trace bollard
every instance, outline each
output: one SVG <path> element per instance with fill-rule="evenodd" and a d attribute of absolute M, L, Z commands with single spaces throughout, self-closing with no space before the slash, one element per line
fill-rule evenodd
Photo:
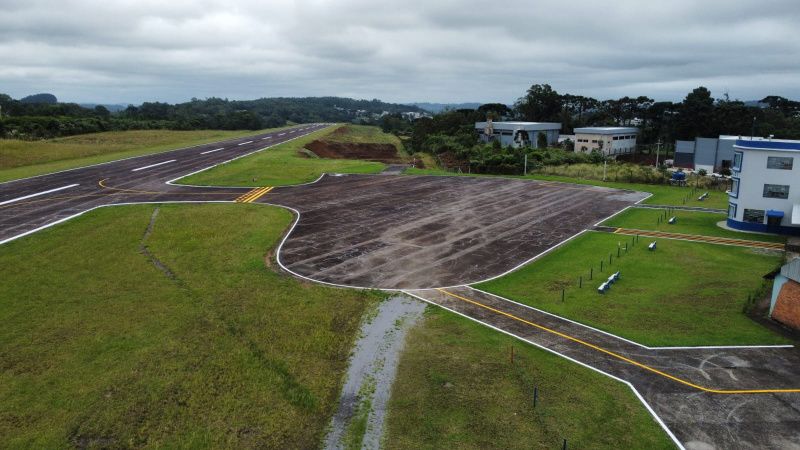
<path fill-rule="evenodd" d="M 565 299 L 565 289 L 562 289 L 562 293 L 561 300 L 563 303 Z"/>
<path fill-rule="evenodd" d="M 593 278 L 593 268 L 590 268 L 590 275 L 589 280 L 592 280 Z"/>
<path fill-rule="evenodd" d="M 609 257 L 609 264 L 610 266 L 612 262 L 612 258 L 613 256 L 610 252 Z"/>
<path fill-rule="evenodd" d="M 601 260 L 600 263 L 600 270 L 602 273 L 603 267 L 603 260 Z"/>
<path fill-rule="evenodd" d="M 628 245 L 626 241 L 624 249 L 627 254 L 628 249 Z"/>
<path fill-rule="evenodd" d="M 534 408 L 536 407 L 538 399 L 538 387 L 535 387 L 534 390 L 533 404 Z"/>
<path fill-rule="evenodd" d="M 580 276 L 579 279 L 579 288 L 582 288 L 582 276 Z"/>
<path fill-rule="evenodd" d="M 562 450 L 567 450 L 567 441 L 565 438 L 563 441 Z"/>

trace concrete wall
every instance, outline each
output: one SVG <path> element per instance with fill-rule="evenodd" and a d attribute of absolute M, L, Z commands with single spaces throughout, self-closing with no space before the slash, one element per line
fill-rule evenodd
<path fill-rule="evenodd" d="M 614 137 L 632 135 L 628 133 L 618 135 L 579 133 L 575 133 L 575 152 L 590 152 L 594 150 L 599 150 L 600 146 L 600 142 L 602 142 L 603 153 L 607 155 L 613 155 L 633 153 L 636 147 L 636 139 L 613 140 Z M 589 142 L 580 141 L 585 140 Z"/>

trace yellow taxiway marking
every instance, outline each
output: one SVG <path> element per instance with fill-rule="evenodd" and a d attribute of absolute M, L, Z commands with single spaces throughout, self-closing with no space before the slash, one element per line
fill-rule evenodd
<path fill-rule="evenodd" d="M 643 236 L 664 238 L 716 244 L 721 244 L 750 247 L 773 249 L 783 249 L 784 245 L 779 243 L 775 243 L 740 239 L 687 234 L 666 232 L 650 230 L 645 230 L 618 228 L 613 233 L 631 235 L 637 234 Z"/>
<path fill-rule="evenodd" d="M 438 288 L 436 290 L 446 295 L 488 310 L 526 324 L 541 330 L 558 336 L 600 352 L 679 383 L 707 393 L 722 394 L 757 394 L 780 393 L 800 393 L 800 388 L 792 389 L 753 389 L 731 390 L 715 389 L 704 387 L 672 375 L 614 352 L 566 334 L 538 324 L 521 318 L 509 313 L 491 307 L 478 302 L 450 292 L 444 289 Z"/>
<path fill-rule="evenodd" d="M 274 187 L 267 186 L 260 188 L 254 189 L 244 194 L 235 200 L 238 203 L 251 203 L 272 190 Z"/>

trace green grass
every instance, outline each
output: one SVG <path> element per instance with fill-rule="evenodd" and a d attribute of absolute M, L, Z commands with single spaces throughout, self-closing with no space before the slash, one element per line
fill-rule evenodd
<path fill-rule="evenodd" d="M 676 223 L 672 225 L 668 224 L 666 219 L 663 219 L 664 209 L 629 208 L 629 209 L 606 221 L 602 225 L 644 230 L 655 230 L 668 232 L 709 236 L 772 242 L 784 242 L 786 238 L 781 236 L 733 231 L 718 227 L 717 223 L 726 219 L 725 214 L 675 210 L 666 217 L 677 217 Z M 658 223 L 658 216 L 662 216 L 662 221 Z"/>
<path fill-rule="evenodd" d="M 0 434 L 5 448 L 110 448 L 133 447 L 164 448 L 317 448 L 337 402 L 350 351 L 365 310 L 379 298 L 377 294 L 304 283 L 266 268 L 268 255 L 292 219 L 286 210 L 254 205 L 163 205 L 147 243 L 149 250 L 173 272 L 174 280 L 161 273 L 138 248 L 154 205 L 102 208 L 73 220 L 0 247 L 0 265 L 6 268 L 0 288 Z"/>
<path fill-rule="evenodd" d="M 560 449 L 566 437 L 569 448 L 613 449 L 630 448 L 665 449 L 675 448 L 672 443 L 628 387 L 600 374 L 463 318 L 437 308 L 428 308 L 425 319 L 413 328 L 407 338 L 388 407 L 385 441 L 387 449 L 451 448 L 464 449 L 502 448 L 513 449 Z M 539 395 L 536 409 L 532 409 L 533 387 L 538 387 Z M 512 345 L 515 352 L 514 365 L 509 360 Z"/>
<path fill-rule="evenodd" d="M 386 166 L 380 163 L 356 160 L 311 158 L 300 153 L 305 145 L 317 139 L 327 139 L 336 128 L 331 127 L 285 143 L 261 152 L 210 169 L 180 180 L 179 183 L 201 185 L 254 186 L 276 186 L 296 184 L 315 180 L 323 173 L 378 173 Z"/>
<path fill-rule="evenodd" d="M 41 141 L 0 140 L 0 182 L 121 159 L 166 151 L 196 145 L 260 133 L 269 130 L 255 131 L 233 131 L 211 130 L 183 131 L 161 130 L 133 130 L 126 131 L 95 133 Z"/>
<path fill-rule="evenodd" d="M 742 311 L 749 294 L 755 292 L 763 284 L 762 276 L 778 266 L 783 258 L 777 253 L 746 248 L 661 239 L 655 252 L 648 251 L 646 245 L 651 241 L 643 239 L 635 246 L 631 246 L 631 237 L 597 232 L 587 232 L 542 258 L 508 275 L 475 287 L 587 324 L 647 345 L 657 346 L 779 344 L 787 341 L 748 318 Z M 621 270 L 621 279 L 603 296 L 595 290 L 611 272 Z M 617 260 L 617 244 L 628 242 L 629 252 Z M 594 272 L 594 281 L 587 281 L 591 267 Z M 610 270 L 607 265 L 610 253 L 614 256 Z M 583 288 L 578 289 L 579 275 L 584 279 Z M 566 300 L 561 302 L 561 289 L 565 289 Z M 604 270 L 600 273 L 599 264 L 604 259 Z"/>
<path fill-rule="evenodd" d="M 391 144 L 397 149 L 399 153 L 404 151 L 404 147 L 401 141 L 396 135 L 388 133 L 384 133 L 381 129 L 375 126 L 357 125 L 346 125 L 325 137 L 325 141 L 333 142 L 363 144 Z"/>
<path fill-rule="evenodd" d="M 651 193 L 654 194 L 642 203 L 664 205 L 701 207 L 727 210 L 728 204 L 728 196 L 724 191 L 714 190 L 701 190 L 694 192 L 691 187 L 679 187 L 667 185 L 658 185 L 637 183 L 615 182 L 605 182 L 596 180 L 537 174 L 522 177 L 505 175 L 503 177 L 531 179 L 600 186 L 623 189 L 633 190 Z M 457 174 L 439 169 L 422 169 L 410 168 L 403 173 L 411 175 L 447 175 L 451 176 L 458 175 L 468 176 L 467 174 Z M 709 195 L 704 201 L 697 201 L 698 196 L 709 191 Z M 477 175 L 473 174 L 469 176 L 491 176 L 492 175 Z M 684 199 L 688 197 L 688 199 L 684 204 Z"/>

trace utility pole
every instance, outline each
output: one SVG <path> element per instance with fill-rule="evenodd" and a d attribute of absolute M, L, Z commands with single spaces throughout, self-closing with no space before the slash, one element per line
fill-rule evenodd
<path fill-rule="evenodd" d="M 755 130 L 756 120 L 757 119 L 754 115 L 751 130 L 751 140 L 754 139 Z"/>
<path fill-rule="evenodd" d="M 604 158 L 604 165 L 603 178 L 603 182 L 607 181 L 606 180 L 606 176 L 607 162 L 607 158 Z"/>
<path fill-rule="evenodd" d="M 662 143 L 660 138 L 659 141 L 657 143 L 657 154 L 656 158 L 655 167 L 658 168 L 659 155 L 660 151 L 660 146 Z"/>
<path fill-rule="evenodd" d="M 524 175 L 527 175 L 527 153 L 525 153 L 524 158 Z"/>

